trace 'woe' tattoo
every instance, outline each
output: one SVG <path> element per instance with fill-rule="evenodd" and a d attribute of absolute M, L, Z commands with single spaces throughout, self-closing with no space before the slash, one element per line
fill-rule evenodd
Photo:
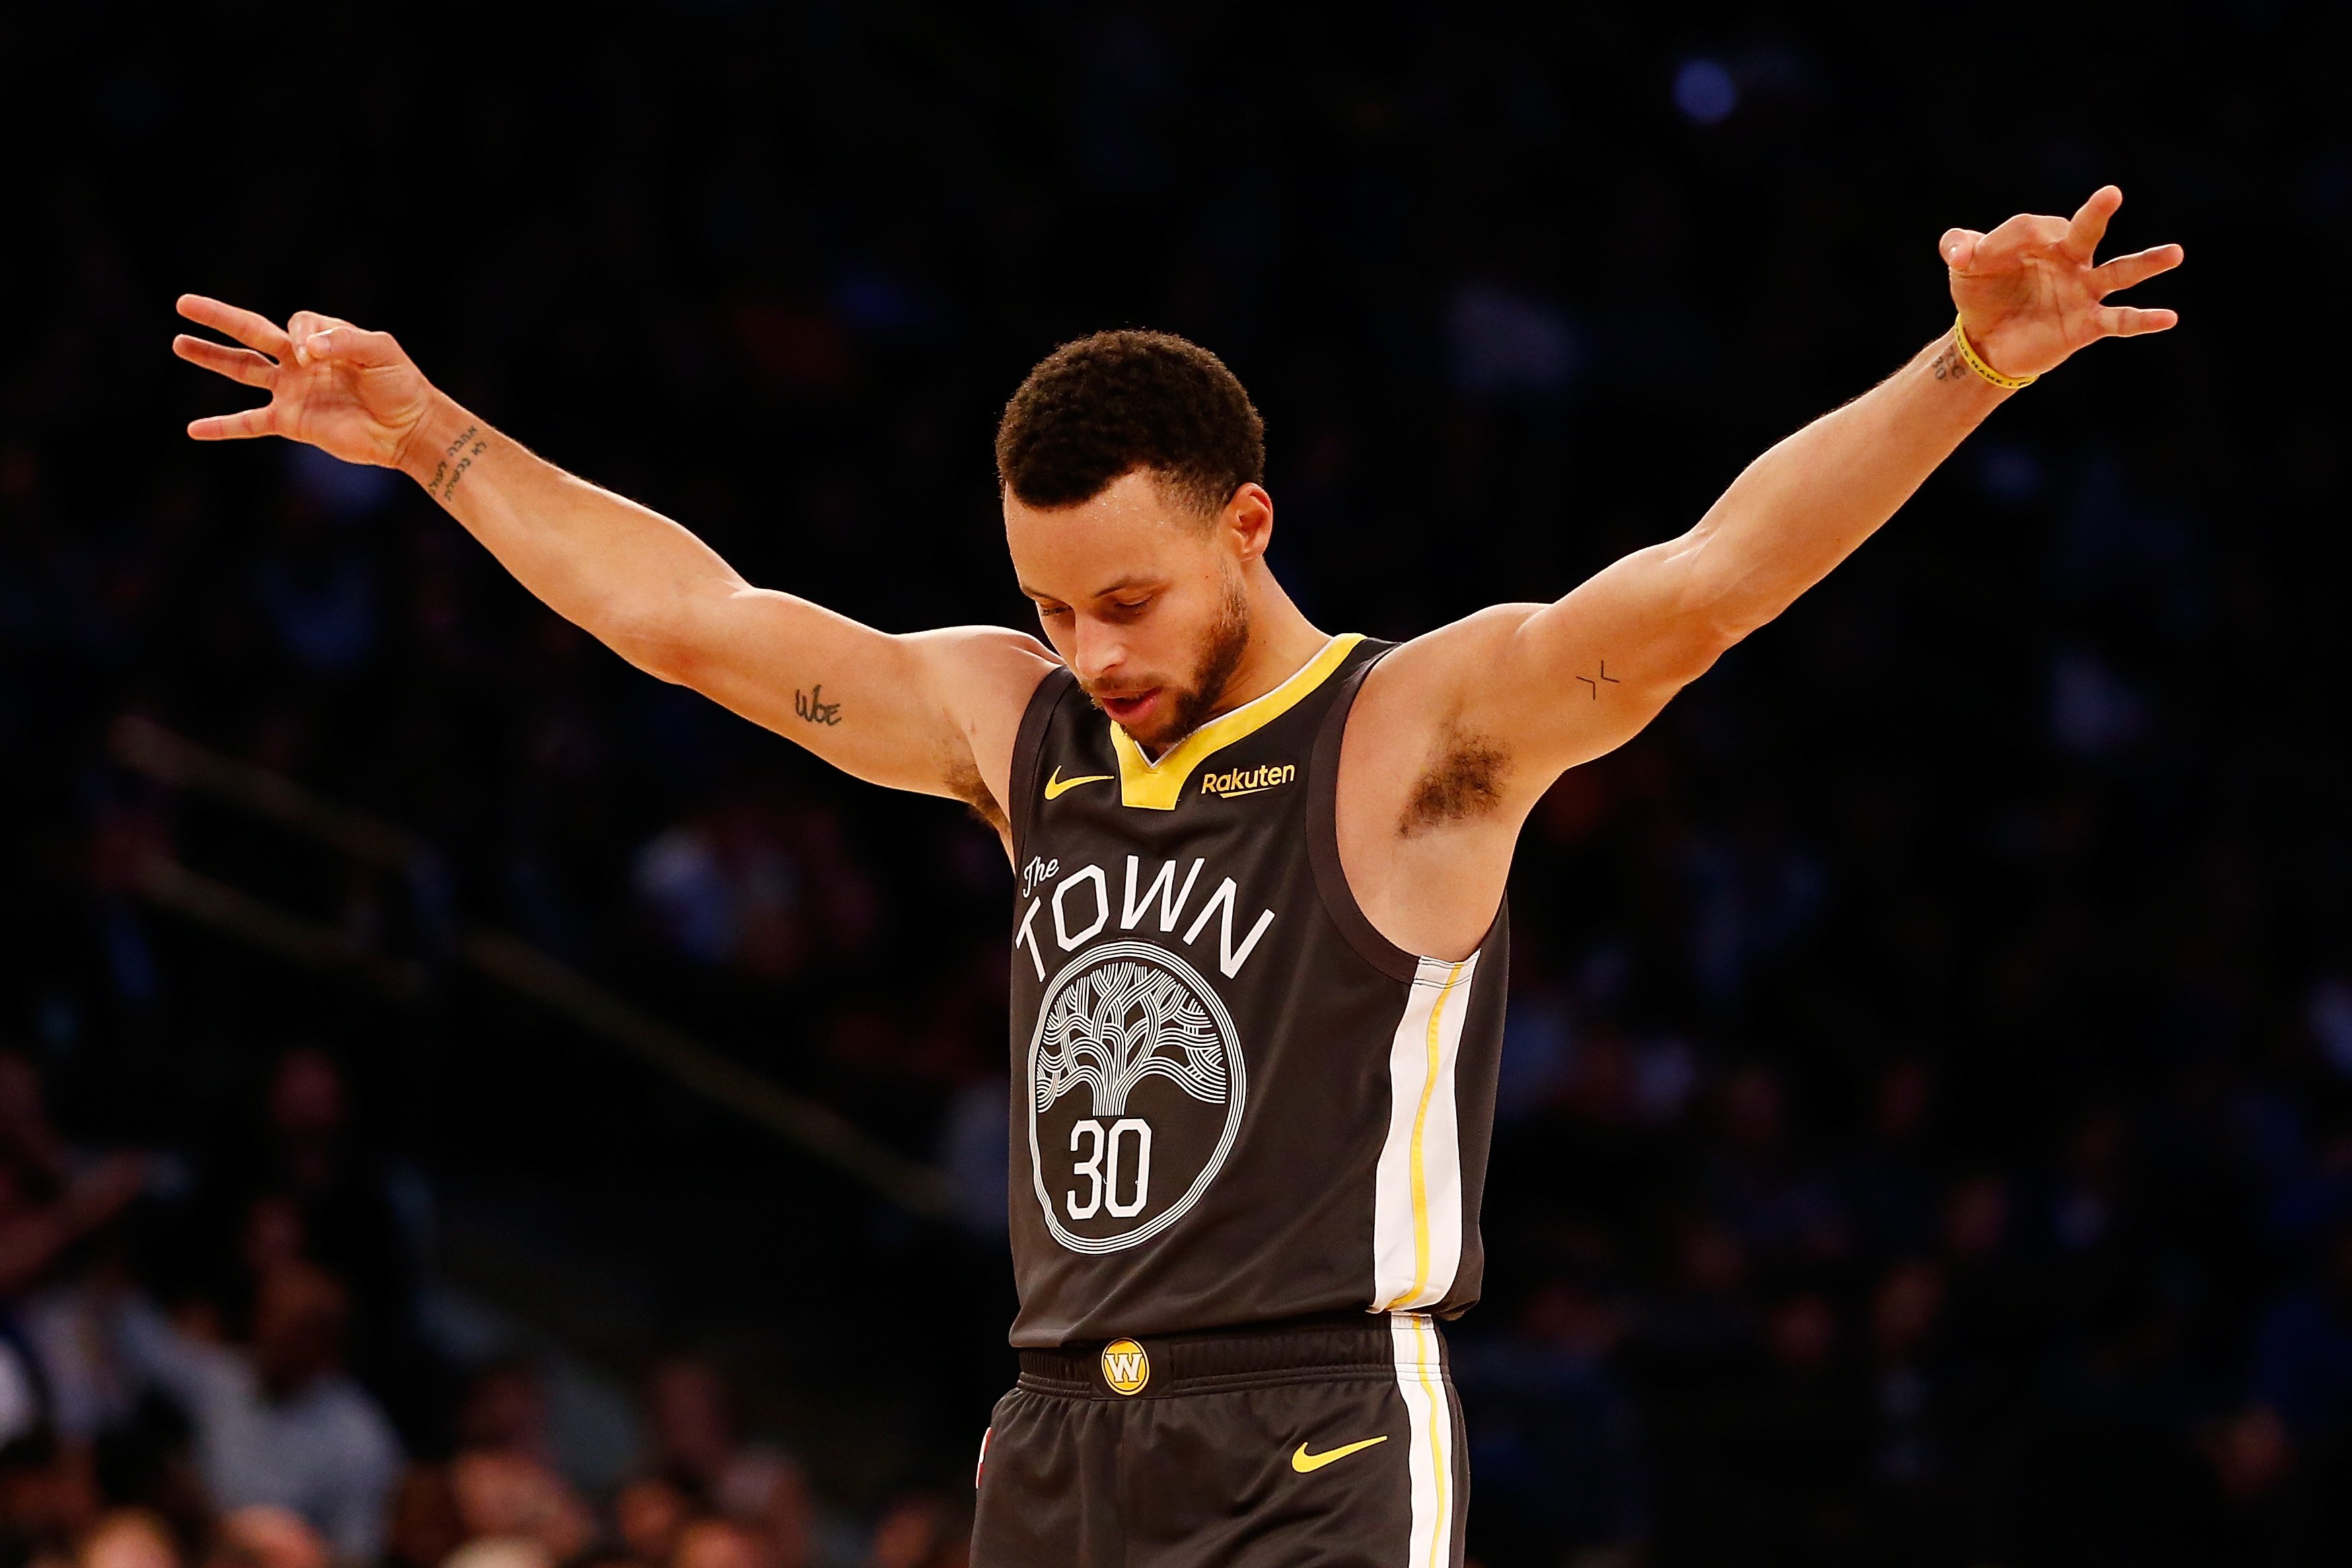
<path fill-rule="evenodd" d="M 437 463 L 434 476 L 426 486 L 428 493 L 445 503 L 450 500 L 459 481 L 476 459 L 487 451 L 487 440 L 478 438 L 479 426 L 471 426 L 446 448 L 444 458 Z"/>
<path fill-rule="evenodd" d="M 805 692 L 795 689 L 794 705 L 796 715 L 808 722 L 836 727 L 841 721 L 840 702 L 827 703 L 821 701 L 822 685 L 818 684 Z"/>
<path fill-rule="evenodd" d="M 1940 381 L 1956 379 L 1968 368 L 1956 344 L 1948 342 L 1931 362 L 1931 371 L 1935 378 Z"/>

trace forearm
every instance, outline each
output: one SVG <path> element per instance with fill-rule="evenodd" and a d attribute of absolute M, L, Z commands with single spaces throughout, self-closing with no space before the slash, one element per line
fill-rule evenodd
<path fill-rule="evenodd" d="M 908 637 L 890 636 L 789 594 L 752 587 L 690 531 L 659 514 L 562 471 L 439 396 L 400 453 L 399 463 L 539 598 L 648 673 L 691 687 L 744 717 L 789 737 L 849 773 L 891 787 L 955 795 L 988 811 L 1002 795 L 1014 725 L 1049 661 L 1030 637 L 992 628 L 955 628 Z"/>
<path fill-rule="evenodd" d="M 2166 331 L 2178 322 L 2175 311 L 2113 306 L 2110 296 L 2181 263 L 2181 247 L 2165 245 L 2095 265 L 2096 247 L 2123 195 L 2105 185 L 2071 218 L 2019 214 L 1986 235 L 1955 227 L 1937 245 L 1965 333 L 1940 338 L 1877 387 L 1785 439 L 1750 465 L 1690 531 L 1619 560 L 1550 605 L 1500 605 L 1410 645 L 1384 663 L 1385 689 L 1512 759 L 1511 786 L 1529 804 L 1559 771 L 1623 743 L 1734 644 L 1775 617 L 1874 533 L 2012 390 L 2102 338 Z"/>
<path fill-rule="evenodd" d="M 1705 620 L 1707 638 L 1720 649 L 1777 616 L 1881 527 L 1994 408 L 2010 395 L 1968 369 L 1947 337 L 1930 345 L 1878 386 L 1781 441 L 1749 465 L 1680 545 L 1687 606 Z"/>
<path fill-rule="evenodd" d="M 1538 765 L 1528 775 L 1541 778 L 1622 743 L 1735 643 L 1780 614 L 1874 531 L 2005 395 L 1950 356 L 1948 338 L 1930 347 L 1874 389 L 1794 434 L 1755 460 L 1689 532 L 1626 556 L 1551 605 L 1499 607 L 1448 631 L 1478 726 L 1510 739 Z"/>
<path fill-rule="evenodd" d="M 722 558 L 680 524 L 571 474 L 495 430 L 447 398 L 438 395 L 401 451 L 400 467 L 460 522 L 534 595 L 643 668 L 673 679 L 689 653 L 693 628 L 714 604 L 746 586 Z"/>

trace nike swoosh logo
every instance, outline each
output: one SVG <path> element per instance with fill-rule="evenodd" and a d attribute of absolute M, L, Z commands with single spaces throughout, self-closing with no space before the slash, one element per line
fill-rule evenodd
<path fill-rule="evenodd" d="M 1319 1454 L 1310 1454 L 1303 1442 L 1291 1458 L 1292 1468 L 1300 1474 L 1310 1473 L 1340 1459 L 1388 1440 L 1384 1435 L 1362 1440 Z"/>
<path fill-rule="evenodd" d="M 1045 784 L 1044 791 L 1045 799 L 1051 801 L 1071 789 L 1089 783 L 1108 781 L 1114 775 L 1083 775 L 1066 780 L 1059 779 L 1057 765 Z"/>

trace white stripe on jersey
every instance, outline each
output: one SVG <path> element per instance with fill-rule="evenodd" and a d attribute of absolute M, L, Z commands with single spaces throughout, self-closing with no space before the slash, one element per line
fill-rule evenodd
<path fill-rule="evenodd" d="M 1409 1415 L 1408 1448 L 1412 1522 L 1407 1568 L 1452 1568 L 1456 1560 L 1454 1549 L 1459 1510 L 1454 1450 L 1454 1410 L 1444 1373 L 1437 1331 L 1425 1313 L 1397 1313 L 1390 1317 L 1398 1385 Z"/>
<path fill-rule="evenodd" d="M 1452 1287 L 1461 1261 L 1463 1211 L 1461 1152 L 1456 1120 L 1454 1070 L 1477 954 L 1454 964 L 1422 957 L 1393 1037 L 1390 1059 L 1391 1099 L 1389 1127 L 1376 1170 L 1373 1256 L 1375 1310 L 1408 1310 L 1442 1302 Z"/>

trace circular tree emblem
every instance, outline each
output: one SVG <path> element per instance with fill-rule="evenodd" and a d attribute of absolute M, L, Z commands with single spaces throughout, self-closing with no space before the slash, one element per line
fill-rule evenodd
<path fill-rule="evenodd" d="M 1028 1056 L 1029 1141 L 1034 1190 L 1049 1231 L 1064 1247 L 1097 1255 L 1130 1247 L 1165 1230 L 1194 1205 L 1221 1168 L 1239 1131 L 1246 1079 L 1236 1032 L 1222 1001 L 1196 971 L 1179 956 L 1147 942 L 1120 941 L 1094 949 L 1066 965 L 1045 989 Z"/>

